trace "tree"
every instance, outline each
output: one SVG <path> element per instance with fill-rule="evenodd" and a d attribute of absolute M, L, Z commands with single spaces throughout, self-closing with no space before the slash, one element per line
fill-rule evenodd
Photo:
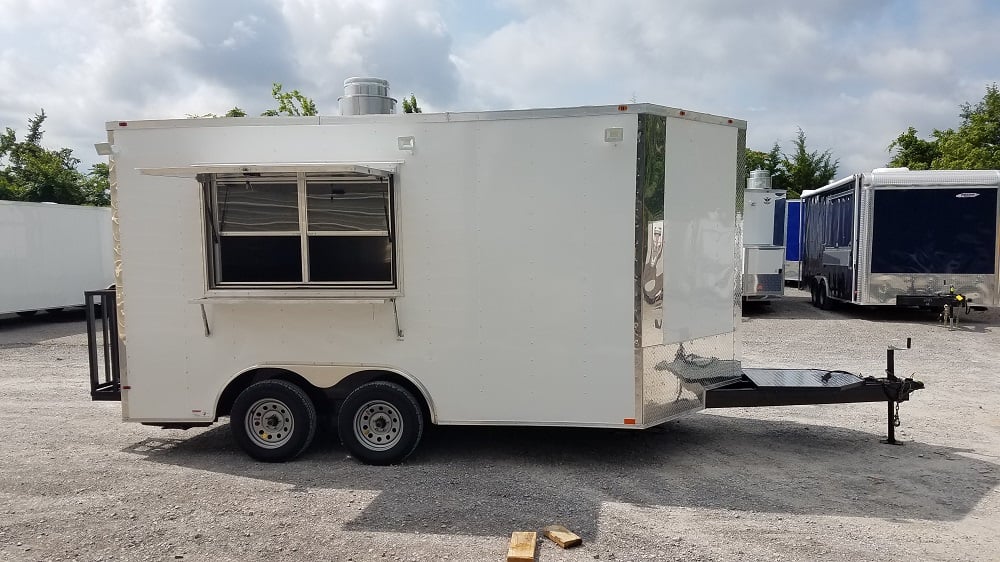
<path fill-rule="evenodd" d="M 235 106 L 224 114 L 225 117 L 246 117 L 247 115 L 245 111 L 237 106 Z"/>
<path fill-rule="evenodd" d="M 110 198 L 109 165 L 104 163 L 97 163 L 92 166 L 81 187 L 85 204 L 96 206 L 109 206 L 111 202 Z"/>
<path fill-rule="evenodd" d="M 891 153 L 895 151 L 888 165 L 905 166 L 914 169 L 1000 169 L 1000 88 L 996 82 L 987 86 L 984 98 L 974 105 L 966 102 L 960 106 L 961 123 L 958 129 L 934 130 L 929 140 L 919 139 L 915 128 L 910 127 L 886 148 Z"/>
<path fill-rule="evenodd" d="M 418 105 L 415 96 L 411 92 L 411 96 L 408 98 L 403 98 L 402 106 L 403 108 L 403 113 L 422 113 L 422 109 Z"/>
<path fill-rule="evenodd" d="M 799 198 L 803 190 L 814 189 L 827 184 L 836 174 L 839 160 L 833 160 L 829 149 L 822 152 L 816 151 L 808 151 L 804 131 L 799 127 L 794 145 L 795 151 L 790 157 L 786 154 L 782 154 L 782 164 L 787 173 L 788 183 L 785 187 L 788 191 L 788 198 Z"/>
<path fill-rule="evenodd" d="M 961 105 L 962 123 L 958 130 L 935 131 L 940 155 L 934 163 L 936 169 L 1000 169 L 1000 90 L 997 83 L 988 86 L 983 99 L 974 106 L 968 103 Z"/>
<path fill-rule="evenodd" d="M 278 103 L 277 109 L 271 109 L 267 110 L 260 115 L 265 116 L 278 116 L 282 115 L 291 116 L 314 116 L 318 114 L 315 104 L 313 100 L 302 95 L 297 89 L 289 92 L 283 92 L 281 83 L 274 82 L 272 88 L 272 96 Z"/>
<path fill-rule="evenodd" d="M 905 167 L 915 170 L 927 170 L 932 168 L 934 160 L 940 156 L 940 151 L 936 140 L 932 141 L 923 140 L 917 137 L 917 130 L 911 126 L 906 133 L 900 134 L 886 149 L 891 152 L 897 150 L 888 165 L 892 167 Z"/>
<path fill-rule="evenodd" d="M 80 161 L 73 156 L 71 149 L 47 150 L 40 144 L 43 134 L 42 125 L 48 115 L 42 110 L 29 121 L 28 131 L 23 141 L 18 141 L 14 130 L 8 127 L 0 139 L 0 197 L 13 200 L 75 204 L 82 204 L 85 198 L 81 188 L 85 177 L 76 169 Z"/>

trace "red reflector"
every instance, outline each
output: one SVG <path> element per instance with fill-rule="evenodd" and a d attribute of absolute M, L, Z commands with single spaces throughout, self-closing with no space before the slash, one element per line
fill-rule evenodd
<path fill-rule="evenodd" d="M 628 109 L 628 105 L 619 105 L 618 108 L 619 111 L 627 111 Z"/>
<path fill-rule="evenodd" d="M 730 124 L 734 123 L 733 122 L 733 120 L 732 119 L 728 119 L 727 123 L 728 122 Z"/>
<path fill-rule="evenodd" d="M 683 116 L 686 115 L 686 111 L 681 110 L 679 113 L 679 115 Z"/>
<path fill-rule="evenodd" d="M 120 389 L 125 390 L 130 390 L 131 388 L 131 386 L 129 385 L 124 385 L 120 387 L 122 388 Z"/>
<path fill-rule="evenodd" d="M 635 425 L 636 423 L 636 419 L 632 418 L 625 418 L 622 422 L 626 425 Z"/>
<path fill-rule="evenodd" d="M 117 124 L 121 127 L 125 127 L 129 124 L 126 122 L 122 121 Z"/>

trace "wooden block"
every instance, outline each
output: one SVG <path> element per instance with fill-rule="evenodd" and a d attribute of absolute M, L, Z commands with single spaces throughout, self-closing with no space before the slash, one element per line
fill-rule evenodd
<path fill-rule="evenodd" d="M 535 551 L 537 539 L 537 532 L 513 532 L 511 536 L 509 548 L 507 556 L 507 562 L 534 562 L 535 558 Z"/>
<path fill-rule="evenodd" d="M 544 528 L 545 536 L 563 548 L 568 548 L 582 544 L 582 538 L 560 525 L 551 525 Z"/>

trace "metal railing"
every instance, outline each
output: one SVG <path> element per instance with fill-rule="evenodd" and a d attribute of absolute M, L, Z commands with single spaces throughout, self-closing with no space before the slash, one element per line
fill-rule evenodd
<path fill-rule="evenodd" d="M 116 315 L 116 292 L 113 288 L 108 290 L 85 291 L 86 320 L 87 326 L 90 383 L 92 400 L 121 401 L 118 327 Z M 98 341 L 98 330 L 101 335 L 101 342 Z M 100 328 L 96 325 L 100 322 Z"/>

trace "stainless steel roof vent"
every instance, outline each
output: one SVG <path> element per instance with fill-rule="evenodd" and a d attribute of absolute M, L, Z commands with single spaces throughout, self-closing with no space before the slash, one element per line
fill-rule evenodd
<path fill-rule="evenodd" d="M 346 116 L 373 114 L 391 114 L 395 113 L 396 100 L 388 96 L 389 84 L 387 80 L 369 77 L 352 77 L 344 80 L 344 95 L 339 98 L 340 114 Z"/>
<path fill-rule="evenodd" d="M 766 170 L 758 169 L 750 172 L 750 175 L 747 181 L 747 189 L 771 189 L 771 174 Z"/>

